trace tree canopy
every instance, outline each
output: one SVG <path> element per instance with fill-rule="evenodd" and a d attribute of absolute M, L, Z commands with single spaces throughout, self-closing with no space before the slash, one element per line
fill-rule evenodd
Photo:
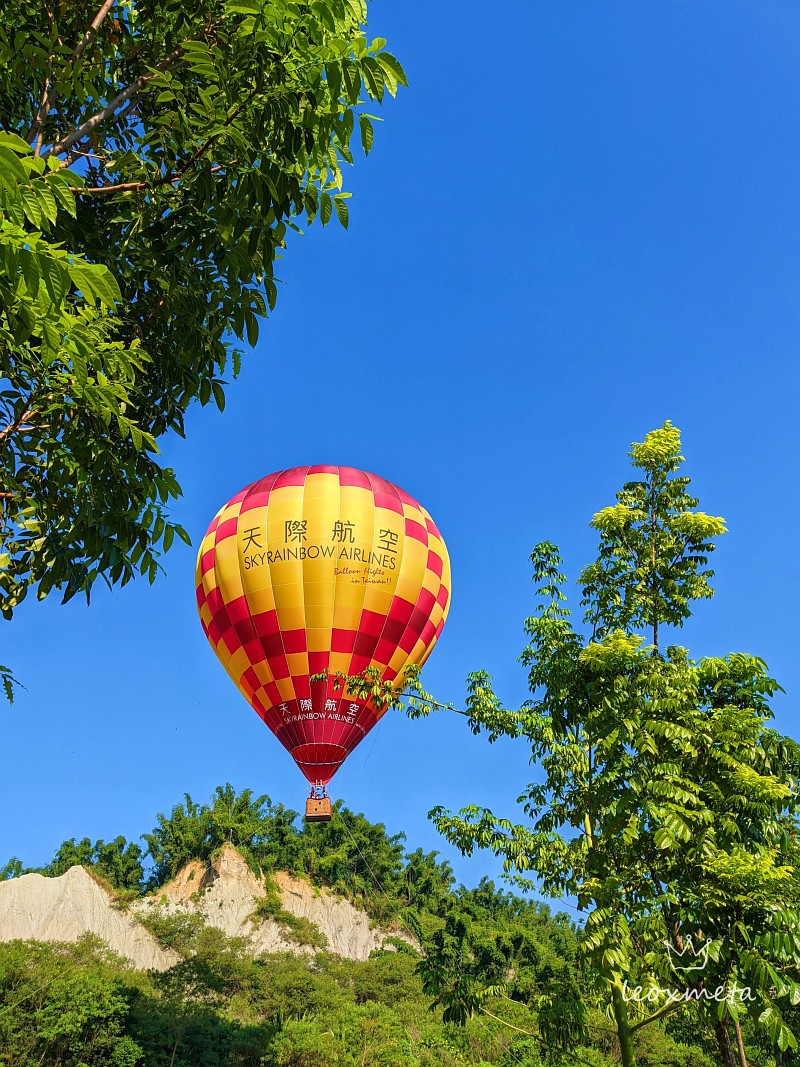
<path fill-rule="evenodd" d="M 692 602 L 713 595 L 708 558 L 725 527 L 721 519 L 701 513 L 681 472 L 680 433 L 668 422 L 630 449 L 639 476 L 591 520 L 600 537 L 598 556 L 579 575 L 587 633 L 573 626 L 559 553 L 551 543 L 538 544 L 532 556 L 539 606 L 525 624 L 528 641 L 522 657 L 532 698 L 518 711 L 504 708 L 484 670 L 470 676 L 466 714 L 475 733 L 516 738 L 527 744 L 544 777 L 524 787 L 520 799 L 527 821 L 515 822 L 473 805 L 454 815 L 439 808 L 431 813 L 439 830 L 465 853 L 484 847 L 503 857 L 508 874 L 553 896 L 572 895 L 586 916 L 581 948 L 591 974 L 610 999 L 624 1067 L 635 1064 L 635 1032 L 662 1016 L 686 1008 L 687 1000 L 670 997 L 677 985 L 714 1024 L 722 1064 L 731 1067 L 737 1061 L 728 1030 L 735 1029 L 739 1062 L 745 1067 L 740 1023 L 749 1014 L 780 1053 L 798 1044 L 787 1019 L 800 999 L 797 824 L 800 747 L 770 727 L 770 701 L 779 688 L 758 656 L 742 652 L 693 660 L 683 646 L 664 644 L 664 626 L 673 634 L 690 619 Z M 462 1012 L 472 1010 L 471 992 L 446 983 L 440 983 Z M 574 1032 L 582 1033 L 582 1012 L 575 1010 Z M 687 968 L 684 956 L 693 960 L 703 946 L 701 961 Z"/>
<path fill-rule="evenodd" d="M 192 403 L 224 405 L 226 382 L 238 372 L 242 343 L 253 345 L 279 291 L 274 267 L 291 231 L 314 221 L 349 223 L 342 166 L 352 163 L 354 134 L 365 153 L 372 147 L 374 117 L 366 109 L 406 83 L 402 69 L 380 38 L 367 39 L 365 0 L 205 0 L 189 5 L 173 0 L 97 0 L 96 6 L 11 0 L 0 11 L 0 380 L 0 610 L 7 619 L 32 587 L 40 598 L 57 588 L 66 600 L 98 580 L 125 583 L 138 573 L 156 578 L 159 554 L 185 533 L 170 517 L 169 504 L 181 493 L 174 472 L 159 461 L 157 440 L 167 432 L 183 433 L 185 413 Z"/>
<path fill-rule="evenodd" d="M 41 872 L 56 877 L 77 861 L 116 890 L 118 902 L 179 958 L 165 972 L 136 972 L 89 937 L 76 944 L 0 943 L 0 1061 L 27 1067 L 43 1062 L 64 1067 L 146 1064 L 150 1067 L 240 1067 L 282 1063 L 290 1067 L 453 1067 L 465 1063 L 493 1067 L 613 1067 L 615 1060 L 599 1001 L 580 963 L 581 930 L 563 913 L 552 915 L 547 904 L 502 890 L 484 877 L 475 888 L 454 887 L 452 870 L 433 853 L 405 852 L 402 839 L 337 803 L 331 824 L 302 825 L 295 814 L 246 789 L 238 793 L 227 783 L 202 804 L 187 796 L 167 814 L 158 815 L 144 856 L 121 836 L 109 842 L 69 839 Z M 226 844 L 234 844 L 265 879 L 250 922 L 275 921 L 306 956 L 272 955 L 256 957 L 244 938 L 229 938 L 194 911 L 137 910 L 130 897 L 151 893 L 154 904 L 175 869 L 193 860 L 210 860 Z M 269 874 L 273 865 L 345 894 L 384 926 L 403 934 L 361 962 L 334 955 L 316 926 L 287 910 Z M 657 1025 L 646 1042 L 635 1036 L 647 1067 L 711 1067 L 703 1051 L 707 1037 L 696 1021 L 676 1040 Z M 25 868 L 14 860 L 0 872 L 0 879 L 20 876 Z M 580 1042 L 575 1039 L 574 1018 L 580 1010 L 584 1026 Z"/>

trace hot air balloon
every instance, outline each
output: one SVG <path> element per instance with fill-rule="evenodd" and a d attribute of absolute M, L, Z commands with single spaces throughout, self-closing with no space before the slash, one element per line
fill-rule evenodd
<path fill-rule="evenodd" d="M 198 611 L 207 638 L 239 690 L 285 748 L 311 784 L 307 819 L 331 818 L 326 787 L 337 770 L 384 713 L 369 697 L 354 696 L 334 680 L 335 674 L 351 677 L 373 667 L 385 681 L 401 683 L 405 668 L 424 664 L 445 623 L 450 597 L 450 567 L 445 543 L 427 511 L 403 490 L 380 477 L 350 467 L 305 466 L 270 474 L 240 491 L 216 514 L 199 549 L 196 574 Z"/>

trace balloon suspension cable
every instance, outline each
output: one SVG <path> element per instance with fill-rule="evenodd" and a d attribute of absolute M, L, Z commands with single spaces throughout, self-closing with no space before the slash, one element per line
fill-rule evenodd
<path fill-rule="evenodd" d="M 328 797 L 326 786 L 320 781 L 316 781 L 311 787 L 309 799 L 323 799 Z"/>

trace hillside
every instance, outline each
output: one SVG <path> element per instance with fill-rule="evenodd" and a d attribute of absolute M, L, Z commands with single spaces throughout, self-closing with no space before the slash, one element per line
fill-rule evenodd
<path fill-rule="evenodd" d="M 86 933 L 96 935 L 113 951 L 139 968 L 165 970 L 177 961 L 177 956 L 163 949 L 149 932 L 131 915 L 115 908 L 112 895 L 97 883 L 82 866 L 74 866 L 63 875 L 52 879 L 33 872 L 0 883 L 0 941 L 6 942 L 18 939 L 48 942 L 76 942 Z"/>
<path fill-rule="evenodd" d="M 169 916 L 197 916 L 229 937 L 244 938 L 252 954 L 284 952 L 314 952 L 324 945 L 331 953 L 353 960 L 365 960 L 392 935 L 373 927 L 368 916 L 344 898 L 324 888 L 313 888 L 306 880 L 281 871 L 272 875 L 271 881 L 277 891 L 281 909 L 313 926 L 321 936 L 315 945 L 302 942 L 284 922 L 256 915 L 260 903 L 266 899 L 265 878 L 254 875 L 243 856 L 228 843 L 212 861 L 190 861 L 165 887 L 125 908 L 81 866 L 73 866 L 63 875 L 49 878 L 34 872 L 0 882 L 0 941 L 35 940 L 50 942 L 74 942 L 87 933 L 97 936 L 114 952 L 138 968 L 165 971 L 179 960 L 176 952 L 163 949 L 142 921 Z"/>
<path fill-rule="evenodd" d="M 404 850 L 404 840 L 337 803 L 331 823 L 304 825 L 296 813 L 226 784 L 204 805 L 187 796 L 142 837 L 146 848 L 125 839 L 64 841 L 48 864 L 34 871 L 12 858 L 0 872 L 0 1067 L 382 1067 L 613 1067 L 618 1054 L 596 991 L 586 979 L 580 960 L 581 931 L 563 912 L 555 915 L 539 901 L 504 892 L 483 878 L 475 888 L 455 887 L 451 869 L 433 853 Z M 713 1032 L 695 1004 L 635 1035 L 641 1067 L 713 1067 Z M 775 1067 L 774 1060 L 752 1056 L 752 1067 Z"/>

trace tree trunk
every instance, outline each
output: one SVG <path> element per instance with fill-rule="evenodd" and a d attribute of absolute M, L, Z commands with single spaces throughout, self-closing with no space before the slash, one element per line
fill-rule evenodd
<path fill-rule="evenodd" d="M 741 1026 L 737 1018 L 734 1023 L 736 1038 L 740 1067 L 748 1067 L 747 1059 L 744 1047 Z"/>
<path fill-rule="evenodd" d="M 717 1040 L 722 1067 L 737 1067 L 736 1059 L 729 1034 L 726 1020 L 718 1020 L 715 1024 L 715 1033 Z"/>
<path fill-rule="evenodd" d="M 624 998 L 622 982 L 618 979 L 613 982 L 611 991 L 612 995 L 612 1003 L 620 1049 L 622 1067 L 635 1067 L 635 1057 L 633 1047 L 633 1041 L 628 1019 L 627 1005 Z M 737 1067 L 733 1063 L 730 1067 Z"/>
<path fill-rule="evenodd" d="M 657 585 L 657 574 L 656 539 L 657 527 L 655 511 L 651 508 L 650 516 L 651 524 L 651 554 L 652 576 L 651 582 L 653 593 L 653 656 L 659 656 L 659 620 L 657 612 L 655 596 Z"/>

